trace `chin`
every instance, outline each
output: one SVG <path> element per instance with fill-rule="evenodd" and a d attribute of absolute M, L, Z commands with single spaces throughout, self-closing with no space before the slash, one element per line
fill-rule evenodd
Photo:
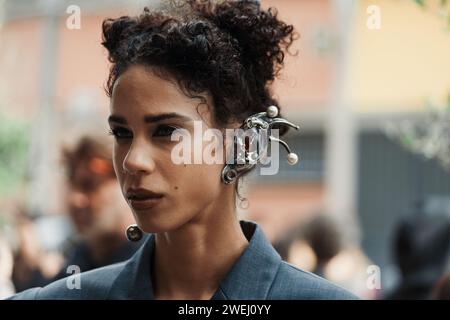
<path fill-rule="evenodd" d="M 141 230 L 146 233 L 160 233 L 173 231 L 179 228 L 185 224 L 185 221 L 180 219 L 173 219 L 174 215 L 166 211 L 160 213 L 148 212 L 139 212 L 133 211 L 138 225 Z"/>

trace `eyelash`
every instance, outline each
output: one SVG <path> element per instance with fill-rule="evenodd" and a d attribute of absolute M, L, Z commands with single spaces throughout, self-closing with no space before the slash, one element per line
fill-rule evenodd
<path fill-rule="evenodd" d="M 169 125 L 161 125 L 156 128 L 156 129 L 153 134 L 154 137 L 164 138 L 165 137 L 170 137 L 174 131 L 178 129 L 177 127 Z M 113 128 L 109 130 L 109 134 L 115 137 L 116 140 L 122 140 L 132 138 L 132 134 L 127 129 L 121 128 Z M 171 129 L 169 134 L 156 134 L 159 130 L 163 130 L 161 129 Z M 122 136 L 124 135 L 129 135 L 127 136 Z"/>
<path fill-rule="evenodd" d="M 179 128 L 176 127 L 171 125 L 161 125 L 159 126 L 158 126 L 155 132 L 155 133 L 159 130 L 166 129 L 170 129 L 170 133 L 157 136 L 158 137 L 171 137 L 172 133 Z"/>
<path fill-rule="evenodd" d="M 121 128 L 113 128 L 109 130 L 109 134 L 113 136 L 117 140 L 122 140 L 127 138 L 120 135 L 125 131 L 128 133 L 128 130 Z M 132 135 L 131 136 L 132 138 Z"/>

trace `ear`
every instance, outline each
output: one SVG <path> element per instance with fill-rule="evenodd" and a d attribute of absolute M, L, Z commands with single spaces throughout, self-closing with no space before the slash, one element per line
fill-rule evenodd
<path fill-rule="evenodd" d="M 228 152 L 230 152 L 235 149 L 235 147 L 234 142 L 235 144 L 234 138 L 230 140 L 227 134 L 227 130 L 232 130 L 233 132 L 241 127 L 242 123 L 240 123 L 236 121 L 234 121 L 222 129 L 223 138 L 224 146 L 223 144 L 224 149 L 223 152 L 224 156 L 228 155 Z"/>

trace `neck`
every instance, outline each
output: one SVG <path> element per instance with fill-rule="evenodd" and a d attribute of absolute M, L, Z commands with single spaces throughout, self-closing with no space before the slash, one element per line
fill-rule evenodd
<path fill-rule="evenodd" d="M 220 215 L 217 210 L 213 214 L 204 213 L 175 231 L 156 234 L 154 267 L 153 271 L 154 294 L 156 299 L 210 299 L 218 287 L 221 281 L 237 260 L 244 250 L 248 243 L 242 231 L 233 205 L 228 210 L 220 209 Z"/>

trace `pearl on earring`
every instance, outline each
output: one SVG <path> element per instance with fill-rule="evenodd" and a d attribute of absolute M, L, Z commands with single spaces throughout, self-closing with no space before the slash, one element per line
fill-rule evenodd
<path fill-rule="evenodd" d="M 267 107 L 267 113 L 268 117 L 273 118 L 274 118 L 279 115 L 279 110 L 277 106 L 272 106 L 274 105 Z"/>
<path fill-rule="evenodd" d="M 298 155 L 294 153 L 289 153 L 287 157 L 287 162 L 291 165 L 295 165 L 298 161 Z"/>

